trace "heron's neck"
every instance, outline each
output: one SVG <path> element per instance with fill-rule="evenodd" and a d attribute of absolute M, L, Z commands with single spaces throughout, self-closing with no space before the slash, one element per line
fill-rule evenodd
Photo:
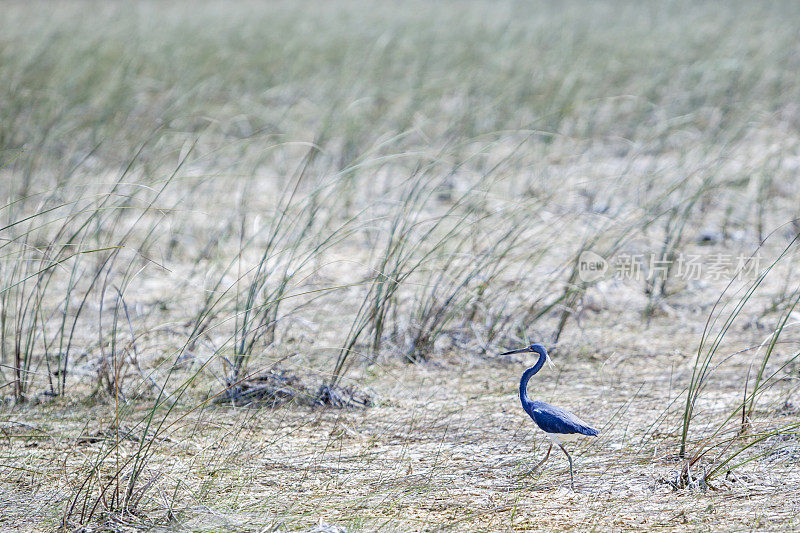
<path fill-rule="evenodd" d="M 535 365 L 524 372 L 521 379 L 520 386 L 520 399 L 523 406 L 524 407 L 531 402 L 527 393 L 527 386 L 530 379 L 541 369 L 545 362 L 547 356 L 545 352 L 539 352 L 539 358 Z"/>

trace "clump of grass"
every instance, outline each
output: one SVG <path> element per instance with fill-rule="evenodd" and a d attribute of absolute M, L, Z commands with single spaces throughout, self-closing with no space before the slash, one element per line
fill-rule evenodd
<path fill-rule="evenodd" d="M 507 268 L 514 248 L 520 244 L 519 236 L 525 229 L 520 226 L 510 226 L 494 235 L 476 238 L 469 230 L 462 236 L 453 249 L 447 251 L 443 260 L 434 262 L 435 268 L 425 271 L 418 290 L 410 305 L 408 330 L 403 336 L 402 349 L 405 357 L 412 362 L 420 362 L 428 359 L 438 338 L 448 332 L 450 336 L 471 338 L 474 334 L 469 329 L 478 312 L 487 288 L 492 287 Z M 477 224 L 468 224 L 467 229 L 473 227 Z"/>
<path fill-rule="evenodd" d="M 2 261 L 0 321 L 0 349 L 3 361 L 13 361 L 15 397 L 24 401 L 36 375 L 46 370 L 48 395 L 57 396 L 64 394 L 70 369 L 70 359 L 79 329 L 87 322 L 87 302 L 94 297 L 98 298 L 98 347 L 102 353 L 106 345 L 103 326 L 103 302 L 116 261 L 124 248 L 133 248 L 133 255 L 145 252 L 149 238 L 154 234 L 155 225 L 144 231 L 144 239 L 132 247 L 131 238 L 148 210 L 155 209 L 156 203 L 172 179 L 167 179 L 149 198 L 143 197 L 139 215 L 130 219 L 126 216 L 137 193 L 123 195 L 124 184 L 136 160 L 136 155 L 108 191 L 83 199 L 78 189 L 76 199 L 64 203 L 63 196 L 71 196 L 68 175 L 62 185 L 53 190 L 9 203 L 4 209 L 9 220 L 2 229 L 8 238 L 0 246 L 6 253 Z M 41 199 L 33 214 L 20 216 L 17 204 L 26 205 L 37 198 Z M 133 274 L 135 260 L 129 264 L 123 279 Z M 115 306 L 113 331 L 117 330 L 119 306 Z M 117 304 L 121 303 L 122 291 L 117 288 Z M 96 258 L 93 265 L 86 258 L 90 256 Z M 108 361 L 105 355 L 101 355 L 102 365 Z M 106 232 L 108 226 L 120 231 Z"/>
<path fill-rule="evenodd" d="M 275 342 L 277 326 L 281 318 L 281 305 L 295 278 L 305 275 L 305 268 L 317 258 L 325 249 L 336 242 L 344 226 L 326 236 L 319 236 L 320 228 L 327 228 L 326 224 L 319 225 L 317 219 L 322 206 L 319 197 L 326 189 L 317 189 L 302 197 L 298 196 L 307 166 L 312 160 L 316 149 L 312 148 L 305 160 L 293 185 L 286 190 L 272 217 L 247 240 L 249 244 L 253 242 L 264 242 L 259 258 L 255 266 L 249 268 L 241 263 L 244 249 L 240 249 L 237 258 L 239 274 L 236 284 L 234 353 L 230 362 L 230 382 L 238 381 L 247 368 L 247 363 L 254 354 L 255 346 L 269 347 Z M 246 215 L 243 214 L 240 239 L 245 240 Z"/>
<path fill-rule="evenodd" d="M 702 459 L 714 456 L 701 478 L 706 483 L 723 472 L 729 472 L 756 459 L 752 457 L 739 458 L 766 439 L 796 429 L 794 424 L 750 434 L 756 399 L 776 383 L 781 372 L 799 357 L 800 353 L 791 354 L 774 372 L 767 372 L 767 366 L 777 345 L 788 330 L 788 322 L 800 300 L 800 288 L 795 291 L 766 342 L 766 348 L 752 380 L 750 376 L 751 366 L 742 378 L 742 400 L 729 410 L 727 416 L 715 425 L 711 434 L 702 438 L 694 447 L 688 456 L 691 424 L 695 415 L 696 406 L 715 369 L 726 360 L 750 350 L 737 351 L 712 366 L 712 362 L 720 351 L 724 341 L 744 309 L 752 301 L 758 290 L 777 265 L 787 258 L 800 238 L 799 233 L 789 243 L 774 261 L 759 273 L 758 277 L 749 285 L 730 311 L 725 314 L 726 305 L 722 303 L 723 293 L 717 301 L 708 319 L 697 353 L 684 407 L 679 456 L 687 458 L 681 479 L 683 484 L 691 482 L 690 469 Z M 731 432 L 729 426 L 731 422 L 735 422 L 741 413 L 738 427 Z M 714 334 L 712 329 L 723 316 L 724 320 Z M 726 289 L 733 287 L 734 277 Z"/>
<path fill-rule="evenodd" d="M 332 371 L 329 386 L 336 386 L 344 374 L 358 343 L 365 334 L 371 336 L 370 347 L 375 354 L 383 343 L 387 320 L 398 304 L 397 292 L 403 283 L 440 249 L 444 247 L 455 233 L 459 222 L 465 220 L 469 215 L 457 212 L 461 202 L 454 202 L 444 215 L 425 220 L 426 208 L 436 197 L 437 187 L 431 185 L 437 178 L 419 169 L 406 183 L 405 189 L 393 214 L 387 221 L 383 236 L 384 242 L 373 270 L 372 280 L 340 350 Z"/>

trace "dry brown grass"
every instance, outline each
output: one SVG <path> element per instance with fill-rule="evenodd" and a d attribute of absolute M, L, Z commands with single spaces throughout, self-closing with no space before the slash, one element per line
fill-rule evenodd
<path fill-rule="evenodd" d="M 187 417 L 159 438 L 145 475 L 156 480 L 134 516 L 112 514 L 99 521 L 109 528 L 142 527 L 156 522 L 185 530 L 297 530 L 323 523 L 355 530 L 396 531 L 570 529 L 624 530 L 639 529 L 791 529 L 797 526 L 797 436 L 786 435 L 761 447 L 775 451 L 707 487 L 674 488 L 683 464 L 677 457 L 679 410 L 666 408 L 679 394 L 688 377 L 696 335 L 687 335 L 669 319 L 647 330 L 674 340 L 641 346 L 638 332 L 617 335 L 617 348 L 596 351 L 595 344 L 561 346 L 554 369 L 547 368 L 534 380 L 533 395 L 581 413 L 601 430 L 601 436 L 572 447 L 576 463 L 576 491 L 570 491 L 566 460 L 555 453 L 542 470 L 528 477 L 519 477 L 544 451 L 544 439 L 518 405 L 516 383 L 523 364 L 489 362 L 466 356 L 433 365 L 388 365 L 358 378 L 374 392 L 378 405 L 364 410 L 333 410 L 289 405 L 273 410 L 210 406 Z M 107 405 L 69 407 L 56 403 L 43 408 L 30 408 L 5 415 L 3 456 L 14 461 L 15 469 L 7 468 L 2 483 L 6 525 L 31 530 L 58 523 L 58 510 L 79 484 L 85 458 L 94 455 L 104 438 L 113 440 L 114 413 Z M 741 364 L 715 375 L 714 396 L 720 402 L 739 395 Z M 794 419 L 796 407 L 787 411 L 762 413 L 756 427 Z M 124 458 L 135 450 L 136 431 L 120 445 Z M 697 420 L 712 422 L 716 411 L 709 404 Z"/>
<path fill-rule="evenodd" d="M 797 471 L 781 455 L 736 471 L 735 477 L 713 483 L 713 490 L 674 489 L 667 483 L 680 473 L 681 464 L 676 457 L 676 418 L 670 415 L 657 427 L 651 427 L 675 392 L 662 368 L 675 362 L 675 354 L 633 353 L 598 357 L 579 363 L 567 355 L 559 359 L 557 381 L 549 370 L 536 382 L 536 395 L 573 409 L 601 427 L 601 436 L 576 448 L 576 492 L 570 491 L 565 459 L 555 454 L 541 472 L 525 478 L 518 477 L 544 451 L 542 439 L 517 404 L 515 385 L 521 365 L 480 364 L 466 370 L 452 362 L 443 368 L 396 366 L 369 382 L 381 401 L 372 409 L 347 411 L 286 407 L 274 411 L 213 407 L 185 420 L 158 443 L 146 475 L 158 478 L 137 516 L 112 516 L 107 527 L 142 526 L 173 512 L 181 529 L 292 530 L 324 522 L 355 530 L 425 531 L 454 529 L 483 531 L 539 529 L 772 529 L 796 527 Z M 106 439 L 114 436 L 108 429 L 114 415 L 105 407 L 70 409 L 51 405 L 44 418 L 40 409 L 14 414 L 31 426 L 5 427 L 4 457 L 16 458 L 17 470 L 6 470 L 3 483 L 6 525 L 35 531 L 58 517 L 51 513 L 79 482 L 80 465 L 100 444 L 79 435 L 97 435 L 104 427 Z M 130 454 L 135 441 L 121 445 Z M 687 368 L 678 363 L 677 375 Z"/>

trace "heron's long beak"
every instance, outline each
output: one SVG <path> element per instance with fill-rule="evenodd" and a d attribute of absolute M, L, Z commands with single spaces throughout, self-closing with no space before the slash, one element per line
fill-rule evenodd
<path fill-rule="evenodd" d="M 522 349 L 514 350 L 510 351 L 499 354 L 500 355 L 507 355 L 521 353 L 525 352 L 529 352 L 530 351 L 527 347 Z"/>

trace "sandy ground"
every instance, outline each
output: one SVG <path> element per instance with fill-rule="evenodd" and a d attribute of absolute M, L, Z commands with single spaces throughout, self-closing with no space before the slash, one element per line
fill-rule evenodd
<path fill-rule="evenodd" d="M 186 416 L 159 437 L 144 476 L 154 479 L 136 514 L 105 516 L 105 527 L 120 529 L 159 524 L 183 530 L 303 530 L 323 524 L 348 530 L 408 531 L 573 530 L 688 529 L 768 530 L 797 528 L 799 504 L 796 433 L 760 443 L 756 448 L 764 457 L 713 480 L 709 486 L 676 487 L 683 463 L 677 456 L 680 402 L 676 401 L 687 379 L 694 358 L 679 350 L 668 354 L 655 344 L 648 351 L 574 357 L 566 346 L 554 355 L 555 366 L 546 368 L 532 380 L 531 395 L 574 411 L 599 429 L 601 436 L 568 445 L 575 459 L 575 491 L 570 490 L 567 460 L 557 449 L 542 469 L 526 476 L 525 471 L 543 456 L 547 442 L 518 405 L 517 381 L 526 361 L 489 361 L 467 356 L 433 365 L 390 365 L 363 377 L 377 404 L 369 409 L 329 410 L 296 405 L 259 409 L 209 405 Z M 2 486 L 5 528 L 40 529 L 43 524 L 57 525 L 85 462 L 106 438 L 113 440 L 113 407 L 52 405 L 44 410 L 20 410 L 4 413 L 2 449 L 5 464 Z M 719 374 L 716 400 L 739 393 L 736 376 L 743 369 L 734 365 Z M 694 422 L 700 436 L 723 411 L 708 401 Z M 793 420 L 794 412 L 768 412 L 754 421 L 754 429 Z M 121 460 L 136 450 L 138 429 L 123 426 Z M 695 467 L 700 471 L 712 465 L 705 458 Z"/>

